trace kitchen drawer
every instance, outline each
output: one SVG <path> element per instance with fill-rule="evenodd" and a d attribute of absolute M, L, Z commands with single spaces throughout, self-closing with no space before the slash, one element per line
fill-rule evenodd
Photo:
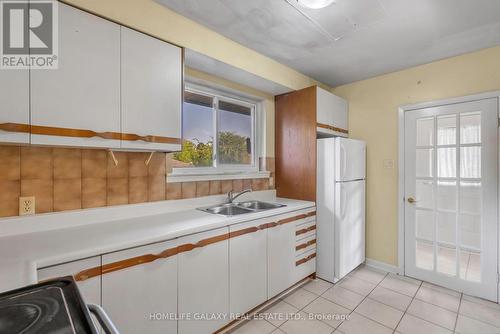
<path fill-rule="evenodd" d="M 298 281 L 312 274 L 316 271 L 316 249 L 314 248 L 296 257 L 295 262 L 295 281 Z"/>
<path fill-rule="evenodd" d="M 308 221 L 304 223 L 296 225 L 296 239 L 297 241 L 302 240 L 306 238 L 308 238 L 314 235 L 316 235 L 316 222 L 317 221 L 313 220 L 312 221 Z"/>
<path fill-rule="evenodd" d="M 317 235 L 313 234 L 303 239 L 296 241 L 296 246 L 295 251 L 296 257 L 298 257 L 302 255 L 311 251 L 316 250 L 316 236 Z"/>

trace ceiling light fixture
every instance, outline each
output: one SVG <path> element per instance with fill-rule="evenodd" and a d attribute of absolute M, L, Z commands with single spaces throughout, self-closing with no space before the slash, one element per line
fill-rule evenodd
<path fill-rule="evenodd" d="M 296 0 L 298 4 L 304 7 L 312 9 L 320 9 L 328 6 L 335 2 L 335 0 Z"/>

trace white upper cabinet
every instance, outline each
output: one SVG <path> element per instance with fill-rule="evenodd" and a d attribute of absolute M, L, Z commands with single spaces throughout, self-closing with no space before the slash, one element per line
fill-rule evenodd
<path fill-rule="evenodd" d="M 31 104 L 32 144 L 120 148 L 120 26 L 111 22 L 59 2 L 59 68 L 55 70 L 31 70 Z"/>
<path fill-rule="evenodd" d="M 271 222 L 271 219 L 263 219 L 230 226 L 231 238 L 229 242 L 230 264 L 230 289 L 229 293 L 230 299 L 230 310 L 231 314 L 242 314 L 249 311 L 267 300 L 267 231 L 265 224 Z"/>
<path fill-rule="evenodd" d="M 317 113 L 318 132 L 333 135 L 343 136 L 347 137 L 348 123 L 348 105 L 347 101 L 319 87 L 316 87 L 316 95 L 317 101 L 316 105 Z"/>
<path fill-rule="evenodd" d="M 0 81 L 0 143 L 29 143 L 29 70 L 1 70 Z"/>
<path fill-rule="evenodd" d="M 174 253 L 178 242 L 174 240 L 102 255 L 103 268 L 112 267 L 119 267 L 128 263 L 134 263 L 134 266 L 111 272 L 102 275 L 102 303 L 103 307 L 121 333 L 176 334 L 177 330 L 177 320 L 173 319 L 155 318 L 156 314 L 175 314 L 177 310 L 177 255 L 168 256 L 162 259 L 161 255 L 170 252 Z M 160 257 L 151 262 L 146 262 L 155 257 Z"/>
<path fill-rule="evenodd" d="M 123 134 L 122 148 L 133 149 L 169 151 L 180 150 L 181 132 L 182 78 L 182 49 L 157 39 L 124 27 L 121 27 L 121 82 L 122 130 Z"/>
<path fill-rule="evenodd" d="M 180 252 L 178 256 L 178 314 L 190 315 L 191 319 L 179 319 L 178 324 L 178 334 L 207 334 L 215 332 L 229 322 L 230 318 L 210 318 L 218 314 L 229 315 L 229 255 L 227 235 L 229 228 L 221 228 L 212 231 L 204 232 L 184 237 L 178 239 Z"/>

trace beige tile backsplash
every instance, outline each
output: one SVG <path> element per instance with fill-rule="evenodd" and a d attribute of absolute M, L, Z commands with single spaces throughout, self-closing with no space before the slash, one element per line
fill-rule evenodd
<path fill-rule="evenodd" d="M 240 191 L 247 188 L 262 190 L 273 188 L 274 170 L 274 158 L 260 158 L 259 166 L 271 172 L 271 179 L 255 179 L 166 183 L 166 176 L 171 168 L 171 154 L 155 153 L 148 166 L 144 165 L 150 153 L 134 152 L 113 152 L 118 162 L 117 166 L 106 150 L 41 147 L 0 146 L 0 217 L 17 216 L 19 211 L 19 196 L 36 196 L 36 213 L 41 213 L 107 206 L 189 198 L 226 193 L 230 190 Z"/>

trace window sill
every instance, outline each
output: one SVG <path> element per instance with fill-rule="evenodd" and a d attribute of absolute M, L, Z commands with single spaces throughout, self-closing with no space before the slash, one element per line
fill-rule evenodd
<path fill-rule="evenodd" d="M 201 181 L 224 180 L 247 179 L 270 178 L 270 172 L 266 171 L 260 171 L 258 172 L 247 172 L 231 173 L 209 174 L 193 174 L 189 175 L 183 174 L 177 174 L 171 173 L 167 175 L 167 183 L 186 182 Z"/>

